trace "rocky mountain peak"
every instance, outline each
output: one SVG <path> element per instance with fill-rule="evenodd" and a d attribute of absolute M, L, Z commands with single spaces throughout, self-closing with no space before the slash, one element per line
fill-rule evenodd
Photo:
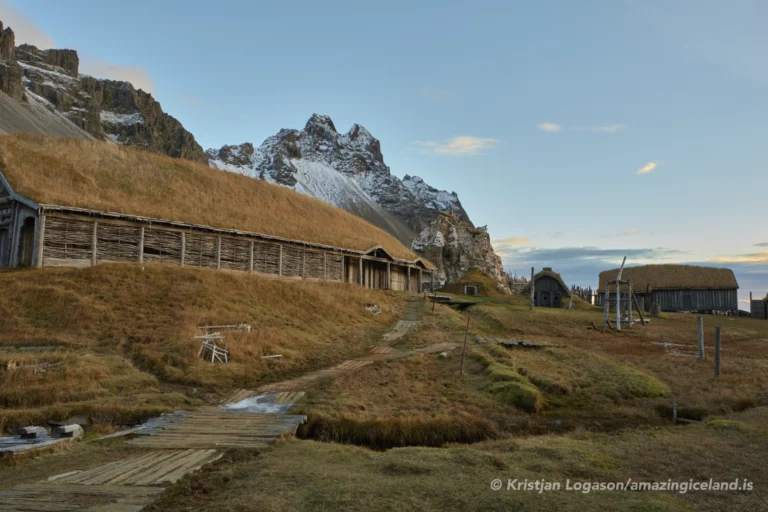
<path fill-rule="evenodd" d="M 76 78 L 79 73 L 79 57 L 76 50 L 66 49 L 55 49 L 41 50 L 32 45 L 26 44 L 21 44 L 17 50 L 17 57 L 19 61 L 26 62 L 47 69 L 51 71 L 60 72 Z"/>
<path fill-rule="evenodd" d="M 3 25 L 0 20 L 0 60 L 7 60 L 11 61 L 15 60 L 15 35 L 10 27 L 3 29 Z"/>
<path fill-rule="evenodd" d="M 338 135 L 334 124 L 330 117 L 326 115 L 313 114 L 307 122 L 304 129 L 304 132 L 316 138 L 326 140 L 335 139 Z"/>

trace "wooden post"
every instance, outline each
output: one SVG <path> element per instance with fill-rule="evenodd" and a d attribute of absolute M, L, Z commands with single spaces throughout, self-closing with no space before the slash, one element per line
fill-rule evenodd
<path fill-rule="evenodd" d="M 464 376 L 463 375 L 466 348 L 468 335 L 468 331 L 470 323 L 471 314 L 471 310 L 468 310 L 467 324 L 465 333 L 465 337 L 463 346 L 461 362 L 460 369 L 460 375 Z"/>
<path fill-rule="evenodd" d="M 139 252 L 138 259 L 139 263 L 143 265 L 144 259 L 143 257 L 144 249 L 145 227 L 143 225 L 140 229 L 140 235 L 138 251 Z"/>
<path fill-rule="evenodd" d="M 323 280 L 327 282 L 327 253 L 323 251 Z"/>
<path fill-rule="evenodd" d="M 569 311 L 572 310 L 573 298 L 573 291 L 571 291 L 569 303 L 568 309 Z"/>
<path fill-rule="evenodd" d="M 628 327 L 632 329 L 633 323 L 633 318 L 632 303 L 631 299 L 632 295 L 632 290 L 631 279 L 628 282 L 628 296 L 627 301 L 628 323 Z"/>
<path fill-rule="evenodd" d="M 715 373 L 715 377 L 720 375 L 721 359 L 721 329 L 718 325 L 715 330 L 715 365 L 714 369 Z"/>
<path fill-rule="evenodd" d="M 616 307 L 616 330 L 618 333 L 621 329 L 621 321 L 620 317 L 621 313 L 620 302 L 620 283 L 621 277 L 626 259 L 626 255 L 624 258 L 616 279 L 616 300 L 617 298 Z"/>
<path fill-rule="evenodd" d="M 420 267 L 419 271 L 418 294 L 422 293 L 423 289 L 423 272 L 421 268 Z"/>
<path fill-rule="evenodd" d="M 220 234 L 217 238 L 217 247 L 216 264 L 216 268 L 219 269 L 221 268 L 221 254 L 222 238 Z"/>
<path fill-rule="evenodd" d="M 91 262 L 92 266 L 97 264 L 97 238 L 98 222 L 94 221 L 92 240 L 92 249 Z"/>
<path fill-rule="evenodd" d="M 180 265 L 182 268 L 185 264 L 186 241 L 186 233 L 182 231 L 181 236 L 180 261 Z"/>
<path fill-rule="evenodd" d="M 646 324 L 645 319 L 641 308 L 640 307 L 638 302 L 634 293 L 632 293 L 632 299 L 638 311 L 641 321 L 644 327 Z"/>
<path fill-rule="evenodd" d="M 250 240 L 249 247 L 249 272 L 253 272 L 254 268 L 254 242 Z"/>
<path fill-rule="evenodd" d="M 387 262 L 387 288 L 388 290 L 391 289 L 391 263 L 389 262 Z"/>
<path fill-rule="evenodd" d="M 36 265 L 39 269 L 43 267 L 43 254 L 44 248 L 45 226 L 45 216 L 41 211 L 39 214 L 39 220 L 37 252 L 37 260 Z"/>
<path fill-rule="evenodd" d="M 283 247 L 282 245 L 278 245 L 279 249 L 278 262 L 278 276 L 282 277 L 282 271 L 283 251 Z"/>
<path fill-rule="evenodd" d="M 534 300 L 535 288 L 534 271 L 534 267 L 532 266 L 531 270 L 530 291 L 530 311 L 533 312 L 534 310 Z"/>
<path fill-rule="evenodd" d="M 302 256 L 301 271 L 301 275 L 302 279 L 305 279 L 306 255 L 306 250 L 302 250 Z"/>
<path fill-rule="evenodd" d="M 363 262 L 362 255 L 359 260 L 359 283 L 361 287 L 364 285 L 363 272 Z"/>
<path fill-rule="evenodd" d="M 698 360 L 705 360 L 704 347 L 704 336 L 703 317 L 699 316 L 698 319 Z"/>
<path fill-rule="evenodd" d="M 609 325 L 609 282 L 606 280 L 603 303 L 604 315 L 604 321 L 603 328 L 608 327 Z"/>
<path fill-rule="evenodd" d="M 406 287 L 406 291 L 411 291 L 410 274 L 410 266 L 407 266 L 407 274 Z"/>

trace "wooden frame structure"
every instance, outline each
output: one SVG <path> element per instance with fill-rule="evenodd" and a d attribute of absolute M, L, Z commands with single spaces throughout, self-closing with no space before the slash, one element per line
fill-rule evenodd
<path fill-rule="evenodd" d="M 379 245 L 363 251 L 244 231 L 82 208 L 36 203 L 15 193 L 0 172 L 0 267 L 47 267 L 64 266 L 85 267 L 107 262 L 155 263 L 257 273 L 281 278 L 354 283 L 370 289 L 388 289 L 421 293 L 424 273 L 431 274 L 436 270 L 420 258 L 409 260 L 395 258 Z"/>

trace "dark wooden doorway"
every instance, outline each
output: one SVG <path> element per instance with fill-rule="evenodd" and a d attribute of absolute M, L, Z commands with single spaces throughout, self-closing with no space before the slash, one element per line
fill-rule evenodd
<path fill-rule="evenodd" d="M 33 264 L 34 242 L 35 234 L 35 219 L 32 217 L 27 217 L 20 231 L 20 237 L 18 249 L 18 265 L 22 267 L 31 267 Z"/>

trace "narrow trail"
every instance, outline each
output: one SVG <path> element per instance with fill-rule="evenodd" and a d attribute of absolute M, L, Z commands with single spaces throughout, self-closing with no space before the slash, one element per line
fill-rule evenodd
<path fill-rule="evenodd" d="M 145 453 L 90 469 L 73 471 L 53 476 L 42 482 L 19 485 L 7 491 L 0 491 L 0 511 L 30 511 L 53 512 L 66 511 L 138 512 L 154 500 L 155 495 L 187 474 L 221 457 L 223 448 L 234 447 L 258 448 L 266 446 L 285 433 L 295 433 L 299 426 L 306 421 L 306 416 L 287 414 L 291 407 L 305 396 L 306 391 L 316 386 L 322 379 L 358 370 L 379 361 L 408 357 L 420 353 L 444 350 L 448 344 L 440 344 L 418 350 L 404 351 L 395 349 L 389 344 L 417 329 L 425 306 L 423 300 L 409 299 L 404 317 L 392 330 L 382 336 L 383 344 L 373 347 L 368 356 L 345 361 L 333 367 L 309 373 L 301 377 L 263 386 L 255 390 L 238 389 L 218 407 L 205 407 L 190 411 L 180 411 L 154 419 L 143 426 L 113 435 L 136 434 L 127 443 L 147 449 Z"/>

